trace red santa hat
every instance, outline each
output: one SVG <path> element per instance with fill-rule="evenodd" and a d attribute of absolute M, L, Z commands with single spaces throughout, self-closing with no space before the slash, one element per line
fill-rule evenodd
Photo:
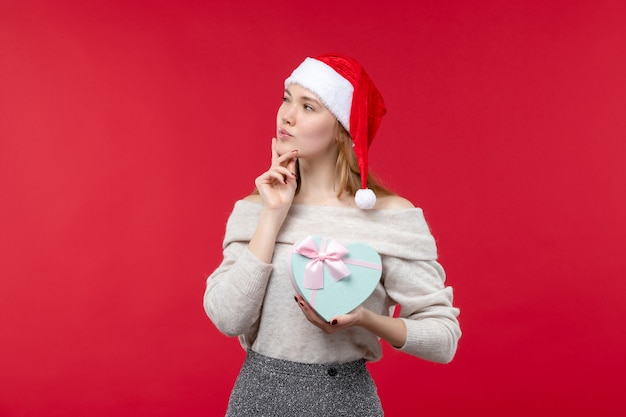
<path fill-rule="evenodd" d="M 314 58 L 306 58 L 285 81 L 285 87 L 293 83 L 298 84 L 316 94 L 323 103 L 349 133 L 352 139 L 353 147 L 358 163 L 360 172 L 362 189 L 358 190 L 355 196 L 355 200 L 358 207 L 364 209 L 369 209 L 373 207 L 376 201 L 376 197 L 372 190 L 367 188 L 368 160 L 368 151 L 386 110 L 383 99 L 381 95 L 364 69 L 356 60 L 346 57 L 334 55 L 324 55 Z"/>

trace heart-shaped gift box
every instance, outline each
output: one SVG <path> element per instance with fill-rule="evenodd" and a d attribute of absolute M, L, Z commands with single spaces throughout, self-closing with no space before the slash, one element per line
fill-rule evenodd
<path fill-rule="evenodd" d="M 290 262 L 289 269 L 292 282 L 296 290 L 326 322 L 337 316 L 349 313 L 365 301 L 372 293 L 380 280 L 382 272 L 382 263 L 379 254 L 371 247 L 362 243 L 352 243 L 345 246 L 334 240 L 325 237 L 309 236 L 293 246 L 290 255 Z"/>

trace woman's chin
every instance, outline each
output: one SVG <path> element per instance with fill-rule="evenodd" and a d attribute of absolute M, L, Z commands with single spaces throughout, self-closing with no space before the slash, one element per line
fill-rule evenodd
<path fill-rule="evenodd" d="M 286 143 L 279 141 L 276 145 L 276 150 L 279 155 L 283 155 L 293 151 L 297 149 L 293 144 Z"/>

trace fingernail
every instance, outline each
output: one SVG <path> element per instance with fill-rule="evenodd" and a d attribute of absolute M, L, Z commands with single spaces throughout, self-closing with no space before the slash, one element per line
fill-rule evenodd
<path fill-rule="evenodd" d="M 331 325 L 337 325 L 338 321 L 335 319 L 334 318 L 331 322 Z"/>

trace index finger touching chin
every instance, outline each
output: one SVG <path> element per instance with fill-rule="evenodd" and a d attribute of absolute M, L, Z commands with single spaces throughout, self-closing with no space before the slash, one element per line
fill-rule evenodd
<path fill-rule="evenodd" d="M 276 138 L 272 138 L 271 145 L 271 155 L 272 161 L 276 160 L 279 156 L 277 152 L 276 147 L 277 140 Z"/>

